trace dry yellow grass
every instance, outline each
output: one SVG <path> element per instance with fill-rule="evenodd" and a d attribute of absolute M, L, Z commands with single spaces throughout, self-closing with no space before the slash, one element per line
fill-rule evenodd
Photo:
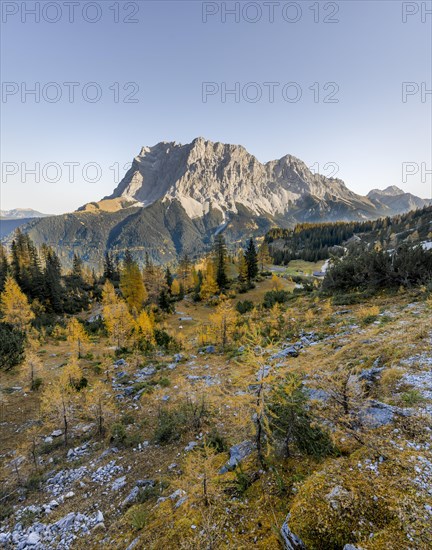
<path fill-rule="evenodd" d="M 329 301 L 314 300 L 309 297 L 300 297 L 290 303 L 283 313 L 286 327 L 290 322 L 297 332 L 303 329 L 314 331 L 322 337 L 317 345 L 308 347 L 296 358 L 287 358 L 275 375 L 282 377 L 288 372 L 298 372 L 312 379 L 319 374 L 347 366 L 355 372 L 371 367 L 378 356 L 385 367 L 378 390 L 378 399 L 390 399 L 407 367 L 401 365 L 402 359 L 430 350 L 430 333 L 428 304 L 416 303 L 414 308 L 406 308 L 413 298 L 408 294 L 395 296 L 378 296 L 368 303 L 350 306 L 332 306 Z M 179 322 L 179 314 L 168 317 L 165 323 L 172 334 L 179 334 L 187 357 L 173 370 L 163 369 L 156 374 L 169 380 L 169 387 L 156 387 L 153 393 L 144 394 L 137 403 L 138 409 L 129 409 L 126 401 L 121 406 L 120 414 L 133 412 L 135 423 L 127 428 L 131 433 L 138 432 L 141 441 L 152 439 L 158 410 L 164 406 L 176 408 L 187 397 L 205 397 L 213 411 L 212 422 L 230 445 L 254 436 L 254 425 L 251 418 L 255 405 L 247 386 L 256 383 L 256 367 L 242 360 L 220 353 L 205 355 L 197 354 L 199 327 L 207 324 L 214 309 L 200 303 L 184 300 L 177 304 L 177 309 L 194 320 Z M 266 472 L 247 492 L 247 500 L 232 504 L 231 516 L 226 519 L 231 539 L 231 546 L 220 540 L 217 548 L 277 548 L 274 530 L 284 519 L 294 495 L 291 491 L 294 479 L 303 479 L 322 466 L 310 459 L 292 459 L 278 463 L 280 475 L 288 489 L 282 493 L 271 474 Z M 167 548 L 174 543 L 167 530 L 176 528 L 185 537 L 182 544 L 199 545 L 199 541 L 190 537 L 191 525 L 204 525 L 202 517 L 192 508 L 174 509 L 168 502 L 165 517 L 155 516 L 142 531 L 136 532 L 127 520 L 114 512 L 124 494 L 111 496 L 114 509 L 110 509 L 102 492 L 105 488 L 88 484 L 88 497 L 78 486 L 75 498 L 53 514 L 53 522 L 69 511 L 83 511 L 103 501 L 108 534 L 114 541 L 113 548 L 124 548 L 139 532 L 145 548 Z M 184 446 L 196 436 L 187 431 L 179 441 L 166 446 L 149 446 L 142 454 L 130 448 L 121 449 L 121 464 L 126 468 L 129 485 L 134 479 L 155 478 L 171 485 L 165 492 L 182 484 L 182 477 L 167 468 L 172 462 L 181 465 L 185 457 Z M 28 434 L 23 425 L 32 417 L 25 409 L 21 420 L 15 412 L 28 406 L 37 407 L 39 394 L 17 392 L 3 395 L 10 405 L 6 424 L 0 427 L 7 438 L 4 452 L 21 447 Z M 66 342 L 49 339 L 39 352 L 45 363 L 42 378 L 47 380 L 54 377 L 68 358 L 69 347 Z M 95 362 L 109 362 L 108 355 L 113 353 L 106 340 L 102 339 L 91 346 L 95 359 L 82 361 L 82 366 L 91 383 L 103 375 L 96 373 Z M 259 304 L 266 291 L 271 289 L 271 279 L 265 279 L 248 293 L 236 296 L 232 303 L 247 299 Z M 18 371 L 2 374 L 1 389 L 26 384 L 27 372 Z M 75 467 L 65 461 L 65 449 L 59 449 L 51 454 L 58 462 L 56 468 Z M 13 478 L 9 458 L 3 461 L 0 477 L 4 480 Z M 205 381 L 192 381 L 186 378 L 190 375 L 210 376 L 219 382 L 209 387 Z M 151 360 L 162 368 L 172 360 L 172 354 L 165 354 Z M 137 369 L 142 358 L 138 354 L 127 358 L 131 373 Z M 90 547 L 99 548 L 106 533 L 94 533 Z M 270 324 L 272 312 L 263 310 L 258 317 L 265 325 Z M 356 324 L 371 316 L 377 318 L 378 324 Z M 99 454 L 110 443 L 106 440 L 99 443 L 94 455 Z M 76 548 L 89 548 L 88 539 L 76 543 Z M 46 502 L 46 495 L 32 495 L 33 501 Z M 153 502 L 144 506 L 149 514 L 155 506 Z M 22 470 L 22 476 L 32 472 L 30 467 Z M 167 394 L 170 398 L 166 404 L 161 400 Z"/>

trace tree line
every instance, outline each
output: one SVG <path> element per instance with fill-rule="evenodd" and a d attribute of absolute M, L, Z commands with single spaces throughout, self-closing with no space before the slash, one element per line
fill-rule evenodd
<path fill-rule="evenodd" d="M 426 250 L 421 246 L 411 246 L 405 244 L 390 252 L 375 249 L 370 250 L 359 247 L 352 249 L 347 256 L 340 260 L 336 259 L 326 273 L 322 287 L 324 291 L 335 292 L 341 292 L 370 289 L 374 291 L 384 289 L 396 289 L 400 287 L 408 288 L 432 284 L 432 250 Z"/>
<path fill-rule="evenodd" d="M 358 234 L 370 241 L 379 242 L 383 248 L 393 248 L 406 240 L 413 243 L 419 242 L 423 239 L 432 238 L 432 205 L 392 217 L 386 217 L 371 221 L 360 222 L 304 223 L 298 224 L 292 229 L 276 228 L 272 229 L 266 234 L 265 241 L 269 246 L 269 250 L 274 263 L 278 265 L 287 265 L 291 260 L 300 259 L 313 262 L 324 260 L 331 256 L 341 256 L 344 252 L 341 246 Z"/>
<path fill-rule="evenodd" d="M 44 245 L 38 250 L 29 236 L 17 230 L 8 254 L 4 247 L 0 245 L 0 333 L 2 337 L 2 368 L 11 368 L 23 360 L 27 336 L 36 329 L 57 330 L 59 319 L 64 325 L 67 317 L 89 309 L 92 304 L 98 302 L 102 304 L 104 330 L 118 348 L 126 347 L 132 337 L 135 345 L 144 351 L 158 344 L 167 343 L 167 338 L 155 327 L 155 315 L 174 312 L 175 303 L 190 293 L 195 301 L 217 301 L 228 292 L 234 291 L 245 292 L 254 286 L 254 281 L 270 260 L 267 246 L 263 245 L 257 250 L 254 241 L 250 239 L 244 249 L 240 250 L 235 258 L 229 255 L 224 237 L 217 235 L 211 253 L 196 264 L 185 254 L 176 267 L 155 265 L 146 253 L 144 266 L 140 267 L 128 249 L 121 260 L 111 253 L 105 253 L 103 272 L 98 274 L 86 267 L 78 255 L 74 255 L 72 268 L 67 272 L 63 271 L 59 257 L 51 247 Z M 85 331 L 79 331 L 80 323 L 73 318 L 66 324 L 81 344 L 85 341 Z M 222 329 L 224 343 L 232 312 L 218 312 L 225 325 Z M 235 275 L 227 273 L 232 265 Z"/>

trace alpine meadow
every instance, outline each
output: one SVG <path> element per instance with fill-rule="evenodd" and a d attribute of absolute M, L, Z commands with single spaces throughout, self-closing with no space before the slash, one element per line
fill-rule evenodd
<path fill-rule="evenodd" d="M 0 357 L 0 549 L 13 550 L 427 550 L 432 548 L 432 34 L 432 3 L 376 0 L 271 2 L 170 0 L 39 2 L 2 1 L 1 20 Z"/>

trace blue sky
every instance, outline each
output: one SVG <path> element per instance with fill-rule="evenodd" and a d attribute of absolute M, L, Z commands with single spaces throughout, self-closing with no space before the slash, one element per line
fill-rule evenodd
<path fill-rule="evenodd" d="M 431 196 L 431 151 L 431 80 L 431 14 L 422 13 L 422 5 L 432 10 L 432 2 L 367 1 L 317 2 L 273 2 L 274 22 L 270 21 L 269 6 L 255 2 L 206 2 L 194 1 L 107 2 L 82 2 L 76 7 L 73 22 L 69 22 L 68 8 L 63 2 L 39 2 L 40 21 L 22 11 L 21 2 L 3 2 L 1 47 L 2 83 L 1 159 L 2 163 L 1 208 L 29 207 L 48 213 L 62 213 L 109 194 L 124 171 L 123 167 L 138 153 L 142 145 L 152 145 L 160 141 L 188 142 L 199 135 L 217 141 L 242 144 L 262 162 L 291 153 L 325 175 L 336 172 L 352 190 L 364 194 L 372 188 L 396 185 L 421 196 Z M 223 82 L 229 90 L 239 83 L 240 98 L 229 95 L 222 101 Z M 28 94 L 23 102 L 20 94 L 36 86 L 40 82 L 40 102 Z M 74 101 L 69 103 L 67 82 L 76 82 Z M 302 92 L 298 102 L 285 101 L 282 90 L 287 83 L 297 83 L 284 89 L 289 99 Z M 412 82 L 408 97 L 402 102 L 402 82 Z M 203 101 L 202 90 L 205 83 L 216 92 Z M 238 18 L 221 13 L 225 7 L 240 10 Z M 403 163 L 412 163 L 406 169 L 416 173 L 403 179 Z M 134 103 L 124 103 L 125 96 L 137 90 Z M 36 167 L 40 181 L 23 171 Z M 268 82 L 274 82 L 274 101 L 270 102 Z M 98 89 L 103 95 L 97 103 L 83 100 L 93 98 Z M 118 83 L 119 101 L 114 101 L 114 83 Z M 256 102 L 246 101 L 251 98 L 259 91 L 263 96 Z M 323 102 L 331 91 L 336 103 Z M 72 169 L 64 163 L 78 163 L 71 178 Z M 30 11 L 38 2 L 25 2 Z M 59 93 L 58 102 L 49 102 Z M 119 22 L 114 21 L 118 6 Z M 126 23 L 128 17 L 139 22 Z M 324 22 L 325 18 L 339 22 Z"/>

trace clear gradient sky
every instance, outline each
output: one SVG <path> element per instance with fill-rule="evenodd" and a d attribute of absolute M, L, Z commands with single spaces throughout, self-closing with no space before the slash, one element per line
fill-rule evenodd
<path fill-rule="evenodd" d="M 432 2 L 366 1 L 313 2 L 273 2 L 273 7 L 260 2 L 261 16 L 254 2 L 153 1 L 132 2 L 79 2 L 69 23 L 70 8 L 63 2 L 25 2 L 27 8 L 39 11 L 40 23 L 33 16 L 22 12 L 21 2 L 2 2 L 1 65 L 2 94 L 1 113 L 1 210 L 27 206 L 46 213 L 66 212 L 111 193 L 119 178 L 109 167 L 118 163 L 120 174 L 142 146 L 168 140 L 186 143 L 199 135 L 214 141 L 242 144 L 262 162 L 291 153 L 328 176 L 337 164 L 338 174 L 352 190 L 365 195 L 371 188 L 397 185 L 422 197 L 431 197 L 431 176 L 420 172 L 431 169 L 431 83 L 431 54 Z M 229 89 L 240 83 L 240 99 L 229 94 L 223 103 L 221 91 L 224 81 Z M 97 89 L 83 86 L 94 81 L 102 92 L 101 100 L 94 103 L 82 99 L 83 91 L 90 100 Z M 55 169 L 48 166 L 50 162 L 64 167 L 59 182 L 44 181 L 44 173 L 56 180 Z M 282 89 L 287 82 L 297 82 L 285 91 L 291 100 L 301 88 L 302 96 L 296 103 L 284 100 Z M 28 94 L 22 102 L 21 94 L 34 86 L 40 82 L 40 102 Z M 40 182 L 22 172 L 21 163 L 30 170 L 38 161 Z M 215 93 L 202 100 L 202 82 L 213 82 Z M 416 163 L 407 169 L 418 172 L 402 181 L 402 164 L 407 162 Z M 97 163 L 101 168 L 99 182 L 84 181 L 99 176 L 92 167 L 85 172 L 85 163 Z M 77 82 L 74 101 L 70 102 L 65 82 Z M 328 82 L 336 83 L 340 90 L 332 97 L 339 102 L 327 103 L 322 100 L 336 88 Z M 124 103 L 125 96 L 139 86 L 135 103 Z M 239 19 L 227 14 L 224 22 L 223 8 L 235 9 L 239 5 Z M 402 101 L 402 82 L 412 82 L 407 99 Z M 68 182 L 71 171 L 63 163 L 78 162 L 72 182 Z M 265 82 L 277 82 L 272 103 Z M 252 99 L 259 89 L 263 95 L 258 102 L 246 101 L 241 93 Z M 115 87 L 110 90 L 114 82 L 119 83 L 119 102 L 114 102 Z M 61 96 L 58 102 L 50 102 L 60 90 Z M 139 20 L 135 23 L 124 22 L 127 18 Z M 44 90 L 48 82 L 58 83 Z M 136 83 L 123 90 L 124 83 Z"/>

